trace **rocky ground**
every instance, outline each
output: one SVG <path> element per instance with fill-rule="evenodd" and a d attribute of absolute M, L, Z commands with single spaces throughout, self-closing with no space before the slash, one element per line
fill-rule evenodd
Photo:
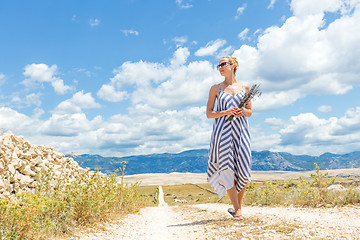
<path fill-rule="evenodd" d="M 233 221 L 231 217 L 227 212 L 229 205 L 217 203 L 211 204 L 187 205 L 181 207 L 177 206 L 170 207 L 163 200 L 163 195 L 162 190 L 160 187 L 159 202 L 159 207 L 149 207 L 142 209 L 139 213 L 128 215 L 123 218 L 89 229 L 69 239 L 80 239 L 84 240 L 93 239 L 103 240 L 128 239 L 137 239 L 141 240 L 150 239 L 164 240 L 173 239 L 360 239 L 360 207 L 355 206 L 331 208 L 304 208 L 282 207 L 244 207 L 243 212 L 245 219 L 242 221 Z"/>

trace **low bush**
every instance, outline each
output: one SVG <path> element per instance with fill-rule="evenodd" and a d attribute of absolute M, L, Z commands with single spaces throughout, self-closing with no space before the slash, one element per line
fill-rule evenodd
<path fill-rule="evenodd" d="M 315 174 L 311 174 L 311 180 L 305 180 L 300 177 L 298 181 L 293 180 L 276 182 L 267 181 L 263 184 L 251 183 L 248 187 L 244 200 L 244 204 L 247 205 L 273 206 L 278 205 L 306 207 L 316 207 L 325 206 L 329 207 L 338 206 L 342 206 L 350 204 L 360 204 L 360 190 L 352 187 L 339 191 L 328 190 L 328 186 L 334 184 L 335 178 L 329 178 L 327 173 L 321 173 L 319 168 L 315 162 Z"/>
<path fill-rule="evenodd" d="M 123 185 L 123 179 L 125 172 L 125 163 L 124 161 L 121 170 L 121 182 L 118 184 L 116 173 L 110 176 L 102 174 L 97 171 L 93 172 L 88 171 L 82 174 L 75 180 L 68 184 L 63 184 L 59 180 L 55 188 L 49 186 L 50 179 L 48 173 L 41 177 L 41 183 L 35 193 L 23 193 L 16 195 L 16 201 L 11 201 L 7 199 L 0 200 L 0 239 L 48 239 L 52 236 L 70 233 L 73 227 L 82 226 L 109 219 L 113 214 L 125 214 L 138 211 L 142 207 L 149 201 L 138 193 L 138 184 L 128 185 Z"/>

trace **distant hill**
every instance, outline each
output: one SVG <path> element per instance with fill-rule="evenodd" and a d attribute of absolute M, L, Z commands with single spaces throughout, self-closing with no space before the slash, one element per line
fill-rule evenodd
<path fill-rule="evenodd" d="M 99 155 L 90 155 L 88 154 L 72 156 L 73 159 L 78 162 L 81 167 L 88 167 L 92 170 L 98 168 L 101 172 L 109 174 L 114 173 L 116 169 L 122 167 L 122 161 L 126 161 L 126 171 L 128 175 L 146 173 L 160 173 L 181 172 L 202 173 L 206 172 L 208 155 L 208 150 L 203 149 L 186 151 L 175 154 L 166 153 L 123 157 L 103 157 Z M 273 171 L 277 170 L 286 171 L 301 171 L 314 170 L 314 163 L 315 161 L 322 170 L 330 169 L 353 168 L 360 168 L 360 151 L 344 154 L 338 154 L 326 153 L 317 157 L 306 155 L 293 155 L 289 153 L 281 152 L 260 151 L 260 152 L 253 151 L 252 154 L 253 163 L 252 170 Z"/>

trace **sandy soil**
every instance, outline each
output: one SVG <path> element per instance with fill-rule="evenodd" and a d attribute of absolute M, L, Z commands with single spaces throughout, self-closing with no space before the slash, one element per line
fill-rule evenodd
<path fill-rule="evenodd" d="M 166 182 L 166 185 L 171 185 L 192 183 L 197 184 L 202 183 L 206 183 L 206 173 L 172 173 L 168 174 L 164 173 L 160 173 L 156 174 L 143 174 L 131 175 L 125 176 L 124 181 L 127 183 L 133 183 L 140 182 L 140 186 L 158 185 L 162 185 Z M 252 181 L 278 180 L 283 180 L 298 179 L 300 175 L 305 179 L 309 178 L 311 173 L 314 173 L 314 171 L 304 171 L 300 172 L 290 171 L 252 171 Z M 330 177 L 355 177 L 360 178 L 360 168 L 356 168 L 352 169 L 348 169 L 326 170 L 320 172 L 328 172 Z"/>

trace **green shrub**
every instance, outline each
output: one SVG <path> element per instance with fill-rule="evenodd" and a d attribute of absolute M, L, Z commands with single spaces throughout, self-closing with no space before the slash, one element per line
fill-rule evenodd
<path fill-rule="evenodd" d="M 35 193 L 23 193 L 16 195 L 17 202 L 12 202 L 7 199 L 0 200 L 0 239 L 49 239 L 49 236 L 53 236 L 69 233 L 74 226 L 85 225 L 106 220 L 113 214 L 125 214 L 138 211 L 145 203 L 145 198 L 141 196 L 138 191 L 138 184 L 128 185 L 123 185 L 123 179 L 125 172 L 125 163 L 123 163 L 121 182 L 119 184 L 116 178 L 116 173 L 110 176 L 102 174 L 97 171 L 93 172 L 88 171 L 82 174 L 69 184 L 64 184 L 59 180 L 54 188 L 50 186 L 51 178 L 51 172 L 40 176 L 40 183 Z"/>
<path fill-rule="evenodd" d="M 304 180 L 301 176 L 297 182 L 292 179 L 288 181 L 272 182 L 267 181 L 263 184 L 257 184 L 251 183 L 247 189 L 246 196 L 244 199 L 244 204 L 249 205 L 272 206 L 278 205 L 308 207 L 315 207 L 326 206 L 330 207 L 337 206 L 341 206 L 349 204 L 360 204 L 360 191 L 353 188 L 349 188 L 343 191 L 332 191 L 327 189 L 328 186 L 334 183 L 335 178 L 329 178 L 327 173 L 321 173 L 318 166 L 315 162 L 315 174 L 310 174 L 311 180 Z"/>

